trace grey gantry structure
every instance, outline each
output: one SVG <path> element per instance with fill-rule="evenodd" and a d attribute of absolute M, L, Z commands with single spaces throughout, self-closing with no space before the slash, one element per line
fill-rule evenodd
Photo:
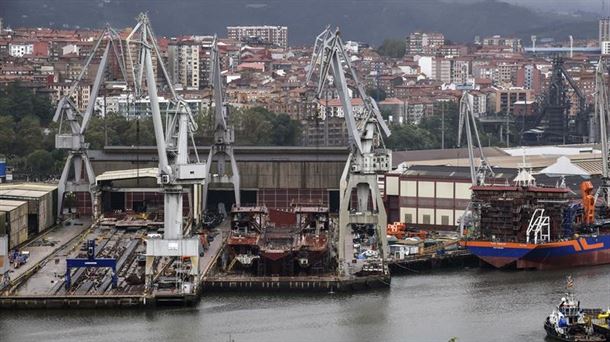
<path fill-rule="evenodd" d="M 472 99 L 468 92 L 464 91 L 460 101 L 459 123 L 458 130 L 458 139 L 457 146 L 460 147 L 463 133 L 466 135 L 470 172 L 472 184 L 473 186 L 480 185 L 484 185 L 487 176 L 493 176 L 494 172 L 489 165 L 483 151 L 474 114 L 471 103 Z M 479 166 L 476 165 L 474 152 L 475 146 L 479 151 Z M 476 147 L 473 139 L 473 134 L 476 139 Z"/>
<path fill-rule="evenodd" d="M 134 66 L 133 71 L 134 86 L 136 95 L 141 97 L 148 96 L 153 123 L 159 162 L 158 181 L 162 188 L 164 196 L 164 233 L 162 239 L 148 238 L 146 246 L 146 261 L 145 272 L 147 290 L 152 287 L 156 264 L 160 257 L 169 257 L 176 265 L 176 274 L 181 277 L 176 282 L 179 294 L 191 294 L 196 292 L 200 276 L 199 258 L 202 254 L 202 248 L 199 238 L 191 234 L 183 225 L 183 201 L 184 187 L 200 186 L 205 178 L 205 164 L 200 162 L 194 144 L 193 133 L 197 127 L 188 105 L 175 91 L 162 60 L 158 45 L 147 14 L 140 14 L 136 25 L 126 40 L 129 51 L 128 55 Z M 170 104 L 162 117 L 159 102 L 155 69 L 153 63 L 153 55 L 171 94 Z M 189 137 L 195 150 L 195 160 L 191 162 L 189 154 Z M 191 267 L 183 267 L 183 259 L 190 259 Z M 192 204 L 190 209 L 195 210 Z"/>
<path fill-rule="evenodd" d="M 216 36 L 211 47 L 210 65 L 210 78 L 213 91 L 214 113 L 214 141 L 210 148 L 205 170 L 206 180 L 204 184 L 202 194 L 202 205 L 204 212 L 207 208 L 208 190 L 212 187 L 224 184 L 232 184 L 234 190 L 235 204 L 238 208 L 241 204 L 240 193 L 240 179 L 239 170 L 234 155 L 234 128 L 228 124 L 228 108 L 224 101 L 223 84 L 218 46 Z M 231 174 L 227 174 L 226 165 L 227 157 L 231 165 Z M 214 162 L 216 162 L 216 170 L 211 169 Z"/>
<path fill-rule="evenodd" d="M 316 69 L 318 75 L 316 91 L 316 99 L 320 99 L 327 84 L 330 76 L 332 76 L 334 87 L 341 102 L 348 132 L 350 152 L 340 180 L 340 203 L 337 247 L 339 275 L 349 275 L 349 264 L 346 253 L 346 244 L 352 244 L 352 225 L 369 225 L 374 227 L 376 246 L 379 252 L 379 260 L 367 260 L 370 264 L 375 264 L 379 272 L 388 273 L 387 258 L 389 254 L 386 234 L 387 228 L 387 217 L 378 183 L 378 174 L 385 173 L 391 169 L 391 151 L 385 148 L 383 137 L 392 134 L 382 117 L 375 101 L 367 95 L 354 70 L 351 65 L 338 29 L 334 31 L 327 27 L 316 39 L 307 77 L 309 83 Z M 353 87 L 354 97 L 362 98 L 364 110 L 360 113 L 354 113 L 345 73 L 349 76 Z M 352 194 L 356 192 L 357 206 L 352 207 Z"/>
<path fill-rule="evenodd" d="M 55 147 L 59 149 L 68 150 L 69 152 L 58 186 L 58 218 L 61 217 L 65 192 L 90 192 L 92 208 L 93 217 L 97 216 L 96 191 L 96 178 L 87 153 L 90 144 L 85 142 L 85 135 L 91 118 L 94 113 L 96 99 L 108 73 L 107 69 L 111 55 L 115 57 L 123 78 L 127 82 L 123 50 L 120 35 L 108 25 L 100 34 L 78 77 L 72 83 L 68 91 L 59 101 L 52 121 L 60 123 L 55 139 Z M 73 99 L 78 86 L 82 83 L 84 77 L 90 66 L 92 61 L 102 46 L 105 46 L 97 71 L 85 112 L 80 112 Z M 85 180 L 82 176 L 83 164 L 85 173 Z"/>
<path fill-rule="evenodd" d="M 460 147 L 463 133 L 466 137 L 469 162 L 469 166 L 472 186 L 478 186 L 485 185 L 486 178 L 490 176 L 493 177 L 494 173 L 485 156 L 481 143 L 472 106 L 472 99 L 468 91 L 464 91 L 460 101 L 459 121 L 457 146 Z M 466 217 L 470 212 L 472 215 L 472 220 L 476 228 L 480 211 L 478 204 L 472 199 L 469 203 L 460 220 L 460 235 L 463 235 Z M 479 162 L 477 166 L 474 152 L 475 146 L 479 151 Z M 476 138 L 476 147 L 474 140 Z"/>
<path fill-rule="evenodd" d="M 597 198 L 601 196 L 605 206 L 610 206 L 610 174 L 608 138 L 607 126 L 608 124 L 608 106 L 607 81 L 604 76 L 606 71 L 606 64 L 604 60 L 600 58 L 596 69 L 595 78 L 595 88 L 594 101 L 597 120 L 599 127 L 600 140 L 602 151 L 602 173 L 601 182 L 596 192 L 594 204 L 597 202 Z"/>

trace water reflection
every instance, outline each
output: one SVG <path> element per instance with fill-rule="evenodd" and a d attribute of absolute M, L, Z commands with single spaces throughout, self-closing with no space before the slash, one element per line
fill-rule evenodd
<path fill-rule="evenodd" d="M 573 274 L 576 283 L 575 294 L 585 307 L 598 306 L 606 308 L 610 303 L 610 265 L 559 271 L 505 271 L 474 269 L 394 277 L 390 290 L 353 294 L 213 294 L 206 296 L 197 307 L 153 310 L 5 311 L 0 312 L 0 341 L 147 341 L 227 341 L 230 335 L 235 341 L 446 341 L 457 336 L 459 341 L 544 341 L 544 331 L 542 327 L 544 319 L 563 294 L 566 275 Z"/>

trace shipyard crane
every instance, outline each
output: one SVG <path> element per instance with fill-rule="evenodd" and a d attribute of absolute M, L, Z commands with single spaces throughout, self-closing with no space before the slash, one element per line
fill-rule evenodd
<path fill-rule="evenodd" d="M 599 124 L 600 141 L 602 149 L 602 175 L 600 185 L 596 192 L 594 203 L 596 203 L 599 196 L 601 196 L 605 206 L 610 206 L 610 184 L 609 163 L 608 134 L 607 130 L 608 118 L 608 98 L 606 81 L 604 76 L 605 72 L 605 62 L 600 58 L 596 69 L 595 78 L 595 94 L 594 96 L 596 116 Z"/>
<path fill-rule="evenodd" d="M 240 197 L 240 175 L 234 155 L 234 132 L 233 127 L 228 125 L 228 108 L 224 101 L 223 87 L 219 51 L 216 37 L 214 37 L 210 58 L 210 78 L 213 90 L 213 99 L 215 108 L 214 115 L 214 141 L 210 148 L 205 170 L 206 180 L 204 184 L 202 194 L 202 204 L 204 212 L 207 207 L 208 190 L 210 185 L 232 183 L 234 188 L 235 204 L 238 208 L 241 204 Z M 226 160 L 228 156 L 231 166 L 232 173 L 230 176 L 226 171 Z M 212 174 L 212 164 L 216 160 L 216 172 Z"/>
<path fill-rule="evenodd" d="M 462 138 L 462 132 L 466 135 L 469 165 L 472 186 L 476 186 L 485 185 L 486 178 L 489 176 L 494 176 L 494 172 L 487 161 L 482 148 L 471 101 L 471 97 L 467 91 L 464 91 L 460 101 L 459 123 L 458 130 L 458 137 L 457 146 L 460 147 Z M 473 212 L 473 219 L 476 223 L 479 209 L 471 199 L 461 218 L 459 227 L 461 236 L 463 235 L 465 220 L 467 213 Z M 479 151 L 479 164 L 476 165 L 474 153 L 474 143 L 473 134 L 476 139 L 477 147 Z"/>
<path fill-rule="evenodd" d="M 188 273 L 188 279 L 178 280 L 181 293 L 186 294 L 195 292 L 199 278 L 199 258 L 202 253 L 202 247 L 198 238 L 185 233 L 183 222 L 183 195 L 185 187 L 203 183 L 205 176 L 205 165 L 199 161 L 194 144 L 193 133 L 197 127 L 188 104 L 176 94 L 164 65 L 148 16 L 142 13 L 137 17 L 138 22 L 126 40 L 128 46 L 139 46 L 137 60 L 131 59 L 134 66 L 133 72 L 136 94 L 143 96 L 146 88 L 150 104 L 159 162 L 158 181 L 162 188 L 164 196 L 164 233 L 162 239 L 146 239 L 146 286 L 149 290 L 152 285 L 156 257 L 171 257 L 176 264 L 177 273 Z M 156 75 L 153 63 L 154 57 L 171 94 L 170 104 L 165 113 L 165 126 L 164 128 L 158 97 Z M 195 151 L 196 161 L 191 162 L 189 156 L 189 136 Z M 190 270 L 180 269 L 184 258 L 190 259 L 191 265 Z M 130 51 L 130 58 L 134 57 Z"/>
<path fill-rule="evenodd" d="M 55 147 L 59 149 L 68 150 L 69 152 L 58 186 L 58 218 L 61 216 L 65 192 L 87 192 L 91 195 L 92 213 L 96 217 L 96 178 L 88 154 L 89 144 L 85 142 L 85 136 L 91 117 L 94 113 L 95 102 L 99 93 L 100 88 L 105 81 L 110 54 L 114 55 L 123 78 L 127 83 L 123 50 L 119 34 L 108 25 L 100 34 L 95 42 L 94 46 L 77 78 L 73 81 L 68 91 L 59 101 L 52 121 L 60 123 L 55 139 Z M 103 52 L 91 90 L 88 103 L 84 112 L 80 112 L 73 99 L 87 72 L 94 58 L 98 53 L 104 44 Z M 83 164 L 86 180 L 82 179 Z M 73 169 L 73 176 L 70 175 Z"/>
<path fill-rule="evenodd" d="M 388 256 L 388 250 L 386 234 L 387 226 L 387 217 L 378 185 L 377 174 L 389 171 L 391 167 L 391 151 L 385 148 L 382 135 L 390 136 L 390 131 L 382 117 L 375 101 L 365 93 L 364 89 L 351 65 L 349 57 L 346 52 L 338 29 L 333 32 L 328 26 L 316 39 L 307 77 L 308 84 L 312 79 L 314 70 L 318 70 L 316 93 L 316 100 L 320 99 L 325 88 L 328 84 L 328 77 L 332 76 L 334 85 L 341 102 L 348 132 L 350 152 L 341 177 L 340 186 L 340 199 L 339 224 L 337 245 L 340 275 L 348 275 L 348 265 L 346 253 L 346 244 L 351 245 L 351 227 L 356 224 L 374 226 L 381 262 L 380 271 L 387 274 L 387 266 L 385 261 Z M 345 73 L 349 75 L 355 88 L 355 95 L 362 99 L 364 110 L 359 114 L 354 113 Z M 352 208 L 351 201 L 355 189 L 358 207 Z M 368 207 L 370 201 L 373 207 Z"/>
<path fill-rule="evenodd" d="M 460 147 L 462 138 L 462 132 L 466 135 L 471 181 L 473 186 L 480 185 L 484 185 L 487 175 L 493 176 L 494 172 L 489 165 L 483 151 L 472 106 L 470 94 L 466 91 L 464 91 L 460 101 L 459 123 L 458 132 L 458 139 L 457 146 Z M 479 166 L 475 164 L 473 133 L 476 140 L 477 147 L 479 151 Z"/>

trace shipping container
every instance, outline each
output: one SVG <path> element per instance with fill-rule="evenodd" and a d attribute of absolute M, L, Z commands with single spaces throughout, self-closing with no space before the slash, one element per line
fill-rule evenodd
<path fill-rule="evenodd" d="M 24 243 L 28 238 L 28 203 L 24 201 L 10 200 L 0 199 L 0 212 L 4 212 L 6 216 L 7 229 L 9 241 L 9 248 L 12 249 Z"/>

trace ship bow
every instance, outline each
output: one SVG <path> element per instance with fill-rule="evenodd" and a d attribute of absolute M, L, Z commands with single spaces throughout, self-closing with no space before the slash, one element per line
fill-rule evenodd
<path fill-rule="evenodd" d="M 497 268 L 502 268 L 523 258 L 533 250 L 535 249 L 536 245 L 532 244 L 512 243 L 507 243 L 483 241 L 466 241 L 461 243 L 465 247 L 474 255 L 485 262 Z"/>

